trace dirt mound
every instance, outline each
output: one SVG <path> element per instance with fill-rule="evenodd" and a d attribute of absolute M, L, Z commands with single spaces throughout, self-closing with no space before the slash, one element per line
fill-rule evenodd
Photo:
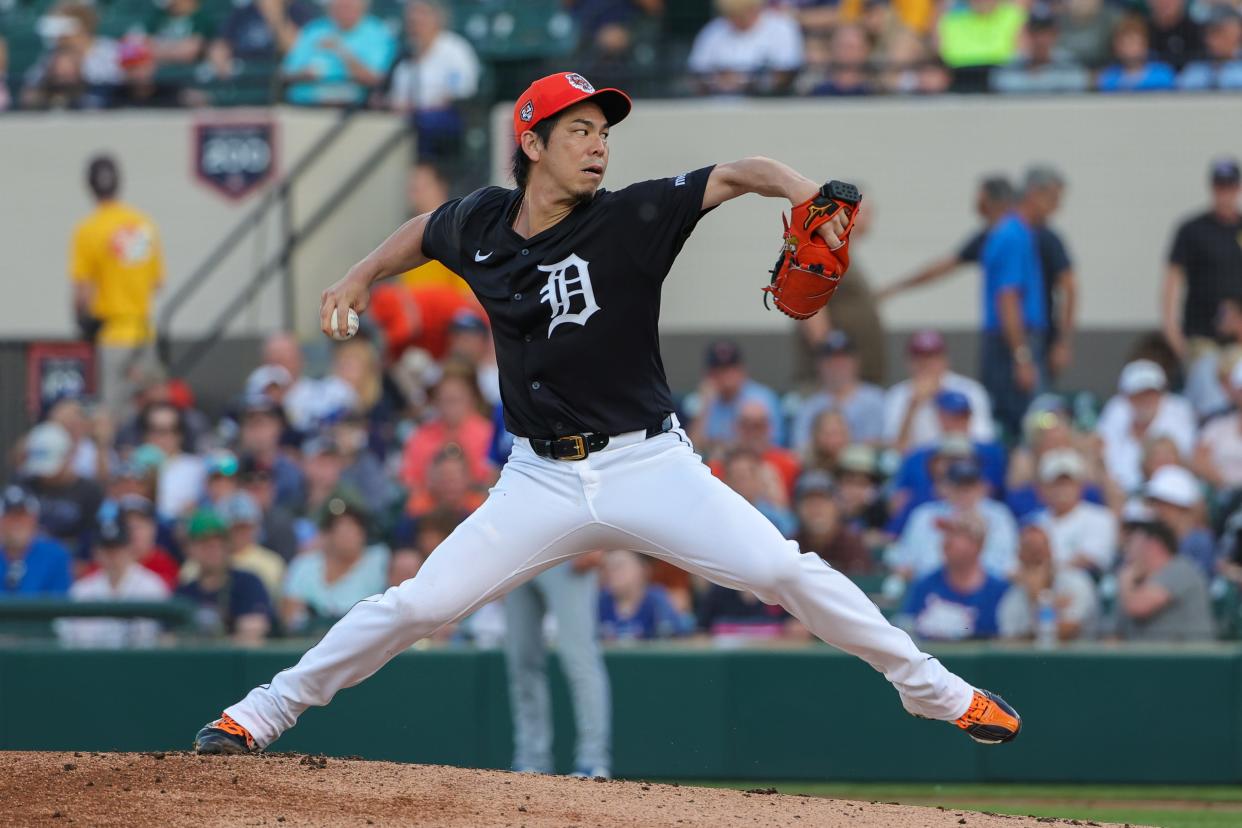
<path fill-rule="evenodd" d="M 554 828 L 612 826 L 687 828 L 694 826 L 827 826 L 876 827 L 1044 826 L 1052 821 L 929 808 L 852 802 L 776 794 L 770 789 L 745 792 L 626 781 L 608 781 L 281 754 L 233 757 L 200 757 L 185 753 L 45 753 L 0 752 L 0 796 L 7 824 L 25 826 L 212 826 L 444 826 L 448 828 Z"/>

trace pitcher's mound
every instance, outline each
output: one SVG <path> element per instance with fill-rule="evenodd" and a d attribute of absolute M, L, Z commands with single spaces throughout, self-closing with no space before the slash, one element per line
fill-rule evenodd
<path fill-rule="evenodd" d="M 448 828 L 554 828 L 612 826 L 685 828 L 735 826 L 849 826 L 853 828 L 929 828 L 1045 826 L 1051 821 L 931 808 L 850 802 L 795 796 L 622 781 L 602 781 L 490 771 L 279 754 L 231 757 L 200 757 L 186 753 L 41 753 L 0 752 L 0 795 L 6 823 L 19 825 L 156 827 L 177 826 L 444 826 Z"/>

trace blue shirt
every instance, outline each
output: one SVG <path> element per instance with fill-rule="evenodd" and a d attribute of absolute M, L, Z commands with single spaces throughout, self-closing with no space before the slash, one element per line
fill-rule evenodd
<path fill-rule="evenodd" d="M 1136 72 L 1130 72 L 1116 64 L 1103 70 L 1098 77 L 1097 85 L 1100 92 L 1133 92 L 1167 90 L 1174 88 L 1175 72 L 1169 65 L 1150 60 L 1142 69 Z"/>
<path fill-rule="evenodd" d="M 657 585 L 651 585 L 647 590 L 642 600 L 631 616 L 621 616 L 611 593 L 606 590 L 599 591 L 599 611 L 600 637 L 604 640 L 620 640 L 627 641 L 665 638 L 690 634 L 694 629 L 694 620 L 678 612 L 671 603 L 665 590 Z"/>
<path fill-rule="evenodd" d="M 70 569 L 71 562 L 69 553 L 61 544 L 45 536 L 35 536 L 22 558 L 11 562 L 6 548 L 0 545 L 0 597 L 18 595 L 67 595 L 72 579 Z"/>
<path fill-rule="evenodd" d="M 943 567 L 913 583 L 907 594 L 903 614 L 912 619 L 914 632 L 920 637 L 926 639 L 955 640 L 978 638 L 991 638 L 998 635 L 997 611 L 1001 600 L 1010 585 L 1004 580 L 988 573 L 980 589 L 968 594 L 957 592 L 948 584 Z"/>
<path fill-rule="evenodd" d="M 1242 60 L 1234 60 L 1221 63 L 1209 61 L 1198 61 L 1190 63 L 1182 70 L 1177 79 L 1178 88 L 1185 90 L 1242 89 Z"/>
<path fill-rule="evenodd" d="M 908 492 L 906 505 L 899 514 L 892 517 L 888 529 L 895 534 L 900 534 L 913 508 L 937 498 L 931 473 L 931 463 L 938 451 L 936 444 L 918 448 L 905 457 L 892 482 L 893 489 Z M 1007 465 L 1007 456 L 1003 447 L 996 443 L 972 442 L 975 454 L 984 476 L 991 488 L 989 497 L 998 500 L 1003 500 Z"/>
<path fill-rule="evenodd" d="M 752 379 L 747 379 L 736 397 L 727 401 L 720 398 L 714 400 L 704 415 L 705 432 L 707 440 L 715 442 L 730 443 L 736 438 L 736 423 L 742 404 L 756 399 L 763 403 L 768 410 L 771 427 L 772 442 L 778 445 L 786 445 L 784 434 L 784 424 L 778 395 L 770 388 Z"/>
<path fill-rule="evenodd" d="M 1035 234 L 1016 214 L 1010 213 L 997 224 L 988 235 L 982 250 L 984 331 L 989 333 L 1000 332 L 999 297 L 1002 291 L 1015 290 L 1019 293 L 1024 325 L 1028 330 L 1042 330 L 1047 327 L 1047 313 L 1041 267 Z"/>
<path fill-rule="evenodd" d="M 376 17 L 367 14 L 349 32 L 342 32 L 328 16 L 307 23 L 283 61 L 282 70 L 288 75 L 311 69 L 317 73 L 315 82 L 295 84 L 289 88 L 287 97 L 290 102 L 299 104 L 356 103 L 365 99 L 366 89 L 350 80 L 346 63 L 334 52 L 320 46 L 321 42 L 330 38 L 337 38 L 346 50 L 370 70 L 381 75 L 386 72 L 395 57 L 397 46 L 395 38 L 387 26 Z"/>

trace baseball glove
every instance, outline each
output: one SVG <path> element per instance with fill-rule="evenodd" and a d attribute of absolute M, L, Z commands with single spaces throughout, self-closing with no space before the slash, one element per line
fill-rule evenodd
<path fill-rule="evenodd" d="M 810 318 L 826 305 L 838 286 L 849 264 L 849 236 L 853 228 L 862 194 L 855 186 L 835 180 L 827 183 L 811 198 L 793 208 L 788 220 L 782 215 L 785 230 L 780 254 L 772 272 L 771 284 L 763 288 L 765 307 L 770 296 L 777 309 L 791 317 L 800 320 Z M 847 209 L 848 221 L 841 237 L 844 243 L 833 251 L 817 230 L 843 210 Z"/>

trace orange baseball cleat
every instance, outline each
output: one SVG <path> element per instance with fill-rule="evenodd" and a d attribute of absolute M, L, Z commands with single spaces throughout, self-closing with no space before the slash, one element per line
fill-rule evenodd
<path fill-rule="evenodd" d="M 955 722 L 956 726 L 966 731 L 973 740 L 982 744 L 999 744 L 1012 741 L 1021 730 L 1021 718 L 1012 707 L 999 696 L 988 691 L 976 689 L 967 712 Z"/>
<path fill-rule="evenodd" d="M 258 748 L 254 739 L 248 731 L 227 714 L 223 714 L 220 718 L 204 726 L 197 734 L 194 742 L 195 752 L 199 754 L 242 754 L 256 752 Z"/>

